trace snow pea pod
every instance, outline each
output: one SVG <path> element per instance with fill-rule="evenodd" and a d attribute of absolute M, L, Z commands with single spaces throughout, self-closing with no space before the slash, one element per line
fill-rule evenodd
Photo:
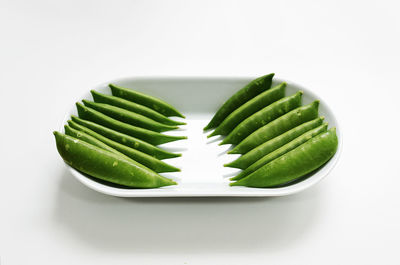
<path fill-rule="evenodd" d="M 169 118 L 152 109 L 125 99 L 113 96 L 100 93 L 92 89 L 91 92 L 93 99 L 96 103 L 103 103 L 122 108 L 136 113 L 147 117 L 155 121 L 168 125 L 185 125 L 185 122 L 176 121 Z"/>
<path fill-rule="evenodd" d="M 228 136 L 220 143 L 220 145 L 227 144 L 238 144 L 244 139 L 256 130 L 272 121 L 286 113 L 292 110 L 301 106 L 302 91 L 298 91 L 298 92 L 288 97 L 286 97 L 277 101 L 257 112 L 252 115 L 239 124 L 234 130 L 230 132 Z"/>
<path fill-rule="evenodd" d="M 238 91 L 225 102 L 218 110 L 206 127 L 204 127 L 204 130 L 212 129 L 220 125 L 226 117 L 236 109 L 247 102 L 249 100 L 253 98 L 262 92 L 269 89 L 271 86 L 274 73 L 269 74 L 253 80 L 244 87 Z"/>
<path fill-rule="evenodd" d="M 295 109 L 276 119 L 264 126 L 260 128 L 248 136 L 230 151 L 227 153 L 232 154 L 244 154 L 267 141 L 305 122 L 309 121 L 318 117 L 318 111 L 319 101 L 315 101 L 312 103 Z"/>
<path fill-rule="evenodd" d="M 81 119 L 71 114 L 71 119 L 76 123 L 81 125 L 97 133 L 114 141 L 145 153 L 159 159 L 165 159 L 177 157 L 181 157 L 181 154 L 173 153 L 167 151 L 146 142 L 128 135 L 119 132 L 108 128 L 93 122 Z"/>
<path fill-rule="evenodd" d="M 148 169 L 146 169 L 137 165 L 130 160 L 126 159 L 121 156 L 78 139 L 58 132 L 54 132 L 57 148 L 60 155 L 67 164 L 76 169 L 93 177 L 114 183 L 135 188 L 155 188 L 172 185 L 176 185 L 176 182 L 162 176 Z"/>
<path fill-rule="evenodd" d="M 232 186 L 243 186 L 264 188 L 280 186 L 296 180 L 317 169 L 327 162 L 335 153 L 337 149 L 338 141 L 335 128 L 332 128 L 327 131 L 312 138 L 296 148 L 265 165 L 260 168 L 246 177 L 230 184 Z"/>
<path fill-rule="evenodd" d="M 142 115 L 114 106 L 102 103 L 97 103 L 86 100 L 82 100 L 85 106 L 89 107 L 106 115 L 113 118 L 126 123 L 139 127 L 147 129 L 158 132 L 173 130 L 179 128 L 176 126 L 166 125 L 155 121 Z"/>
<path fill-rule="evenodd" d="M 111 140 L 89 129 L 70 120 L 68 123 L 71 127 L 75 129 L 83 132 L 95 138 L 110 147 L 127 156 L 133 160 L 148 168 L 149 168 L 157 173 L 168 172 L 176 172 L 181 170 L 177 168 L 164 162 L 144 153 Z"/>
<path fill-rule="evenodd" d="M 326 131 L 329 124 L 325 123 L 324 124 L 305 133 L 291 141 L 283 146 L 268 154 L 258 160 L 247 168 L 242 171 L 236 176 L 230 179 L 233 180 L 238 180 L 243 178 L 254 172 L 261 167 L 277 158 L 294 149 L 302 144 L 306 142 L 315 136 Z"/>
<path fill-rule="evenodd" d="M 166 116 L 176 116 L 184 118 L 186 117 L 172 106 L 164 101 L 155 97 L 142 93 L 136 91 L 132 89 L 126 88 L 112 84 L 108 84 L 111 89 L 113 97 L 114 96 L 122 98 L 148 107 Z"/>
<path fill-rule="evenodd" d="M 323 121 L 324 117 L 320 117 L 318 118 L 304 123 L 268 141 L 253 149 L 247 153 L 241 156 L 237 159 L 223 166 L 230 167 L 242 169 L 245 169 L 261 158 L 293 140 L 298 137 L 304 133 L 321 125 Z"/>
<path fill-rule="evenodd" d="M 75 138 L 79 139 L 88 143 L 117 154 L 124 155 L 106 144 L 92 136 L 84 132 L 77 129 L 75 129 L 68 125 L 64 125 L 65 134 Z M 127 158 L 126 155 L 125 158 Z M 70 122 L 69 120 L 68 123 Z"/>
<path fill-rule="evenodd" d="M 111 152 L 123 157 L 124 158 L 139 166 L 148 170 L 152 170 L 147 167 L 142 164 L 141 164 L 122 153 L 104 143 L 103 142 L 88 134 L 83 131 L 78 130 L 73 128 L 68 125 L 64 125 L 65 130 L 65 134 L 70 136 L 84 141 L 100 148 Z M 69 124 L 72 121 L 68 121 Z"/>
<path fill-rule="evenodd" d="M 274 102 L 284 97 L 285 93 L 286 83 L 282 83 L 278 85 L 266 91 L 265 91 L 251 99 L 228 115 L 218 127 L 209 135 L 206 137 L 210 137 L 216 135 L 226 135 L 232 131 L 236 126 L 251 115 L 253 114 Z"/>
<path fill-rule="evenodd" d="M 163 144 L 169 142 L 188 138 L 184 136 L 175 136 L 165 135 L 160 133 L 145 129 L 130 125 L 112 118 L 93 109 L 85 106 L 79 103 L 76 103 L 77 108 L 78 112 L 80 118 L 88 120 L 110 128 L 115 130 L 143 140 L 151 144 L 156 145 Z"/>

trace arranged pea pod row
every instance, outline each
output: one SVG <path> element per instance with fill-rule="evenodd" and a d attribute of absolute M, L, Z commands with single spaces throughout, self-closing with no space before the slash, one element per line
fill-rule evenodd
<path fill-rule="evenodd" d="M 65 126 L 65 133 L 54 132 L 58 152 L 66 163 L 79 171 L 98 179 L 128 187 L 137 188 L 154 188 L 176 184 L 174 181 L 158 174 L 165 172 L 177 172 L 181 170 L 161 160 L 182 156 L 181 154 L 169 152 L 156 145 L 188 138 L 184 136 L 174 136 L 162 134 L 162 132 L 177 129 L 179 125 L 184 125 L 185 123 L 168 118 L 174 116 L 185 118 L 182 114 L 169 104 L 157 98 L 126 88 L 110 84 L 112 95 L 107 95 L 91 90 L 93 101 L 82 100 L 83 104 L 76 102 L 78 117 L 73 115 Z"/>
<path fill-rule="evenodd" d="M 327 162 L 336 152 L 338 141 L 335 128 L 328 129 L 328 124 L 323 122 L 323 118 L 318 115 L 319 101 L 315 101 L 302 107 L 302 90 L 286 97 L 286 83 L 282 83 L 271 88 L 274 74 L 269 74 L 254 80 L 237 92 L 222 105 L 204 130 L 215 129 L 208 137 L 219 135 L 226 136 L 219 145 L 228 144 L 235 145 L 227 154 L 242 154 L 239 158 L 223 166 L 242 169 L 241 173 L 230 179 L 236 181 L 229 184 L 233 186 L 244 186 L 264 188 L 282 186 L 298 180 L 317 169 Z"/>

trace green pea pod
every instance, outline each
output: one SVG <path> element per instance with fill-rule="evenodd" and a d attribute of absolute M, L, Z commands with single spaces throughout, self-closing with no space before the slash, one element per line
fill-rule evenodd
<path fill-rule="evenodd" d="M 71 127 L 68 125 L 64 125 L 65 133 L 65 134 L 70 136 L 81 140 L 98 147 L 123 156 L 126 158 L 129 158 L 118 151 L 99 140 L 82 131 L 80 131 Z M 70 121 L 67 122 L 70 123 Z"/>
<path fill-rule="evenodd" d="M 89 107 L 108 116 L 123 122 L 139 127 L 158 132 L 173 130 L 179 128 L 176 126 L 166 125 L 155 121 L 142 115 L 114 106 L 102 103 L 97 103 L 85 100 L 82 100 L 85 106 Z"/>
<path fill-rule="evenodd" d="M 315 101 L 308 105 L 297 108 L 276 119 L 264 126 L 260 128 L 248 136 L 243 140 L 234 148 L 227 153 L 232 154 L 244 154 L 271 139 L 305 122 L 309 121 L 318 117 L 318 111 L 319 101 Z"/>
<path fill-rule="evenodd" d="M 138 188 L 156 188 L 164 186 L 175 185 L 177 183 L 154 172 L 134 164 L 131 160 L 126 159 L 121 156 L 78 139 L 58 132 L 54 132 L 57 148 L 60 155 L 67 164 L 76 169 L 93 177 L 110 182 L 129 187 Z"/>
<path fill-rule="evenodd" d="M 81 119 L 75 116 L 71 115 L 71 119 L 76 123 L 81 125 L 97 133 L 114 141 L 122 144 L 145 153 L 154 157 L 158 159 L 165 159 L 178 157 L 182 154 L 172 153 L 164 150 L 160 148 L 148 143 L 141 140 L 108 128 L 93 122 Z"/>
<path fill-rule="evenodd" d="M 148 168 L 149 168 L 157 173 L 168 172 L 176 172 L 181 170 L 177 168 L 164 162 L 144 153 L 111 140 L 87 128 L 72 121 L 68 121 L 68 124 L 73 128 L 80 131 L 85 133 L 93 137 L 121 153 L 127 156 L 133 160 Z"/>
<path fill-rule="evenodd" d="M 160 133 L 145 129 L 130 125 L 112 118 L 97 111 L 91 108 L 84 106 L 80 103 L 76 103 L 77 108 L 78 112 L 80 118 L 88 120 L 118 131 L 140 139 L 154 145 L 164 144 L 165 143 L 183 139 L 188 139 L 184 136 L 175 136 L 165 135 Z"/>
<path fill-rule="evenodd" d="M 155 121 L 168 125 L 184 125 L 187 123 L 173 120 L 148 107 L 141 105 L 125 99 L 113 96 L 100 93 L 94 90 L 90 90 L 94 101 L 98 103 L 103 103 L 107 104 L 127 110 L 147 117 Z"/>
<path fill-rule="evenodd" d="M 136 165 L 143 168 L 147 170 L 155 171 L 139 163 L 131 158 L 111 147 L 101 141 L 90 135 L 85 133 L 84 131 L 80 131 L 71 127 L 67 125 L 64 126 L 65 130 L 65 134 L 70 136 L 81 140 L 98 147 L 105 150 L 109 151 L 123 157 L 124 158 L 130 161 Z M 68 121 L 69 124 L 72 121 Z"/>
<path fill-rule="evenodd" d="M 166 116 L 176 116 L 184 118 L 186 117 L 172 106 L 164 101 L 155 97 L 144 94 L 128 88 L 124 88 L 113 84 L 108 84 L 112 91 L 112 95 L 143 105 L 152 109 Z"/>
<path fill-rule="evenodd" d="M 251 115 L 253 114 L 274 102 L 284 97 L 285 93 L 286 83 L 282 83 L 268 90 L 263 92 L 255 97 L 251 99 L 228 115 L 223 121 L 208 137 L 216 135 L 226 135 L 232 131 L 236 126 Z"/>
<path fill-rule="evenodd" d="M 228 136 L 224 138 L 220 145 L 227 144 L 238 144 L 244 139 L 256 130 L 272 121 L 286 113 L 301 106 L 302 95 L 303 91 L 298 91 L 298 92 L 288 97 L 279 100 L 266 107 L 252 115 L 239 124 L 234 130 L 230 132 Z"/>
<path fill-rule="evenodd" d="M 272 79 L 274 75 L 273 73 L 266 75 L 253 80 L 244 87 L 238 91 L 225 102 L 218 110 L 214 116 L 208 124 L 204 129 L 205 130 L 211 129 L 216 127 L 220 125 L 226 117 L 236 109 L 243 105 L 249 100 L 253 98 L 262 92 L 269 89 L 272 83 Z"/>
<path fill-rule="evenodd" d="M 254 172 L 261 167 L 279 157 L 292 150 L 311 139 L 313 137 L 317 135 L 326 131 L 329 124 L 325 123 L 324 124 L 305 133 L 291 141 L 283 146 L 261 158 L 247 168 L 242 171 L 236 176 L 230 179 L 233 180 L 238 180 L 243 178 Z"/>
<path fill-rule="evenodd" d="M 320 117 L 318 118 L 304 123 L 268 141 L 253 149 L 247 153 L 241 156 L 237 159 L 223 166 L 230 167 L 242 169 L 246 169 L 255 162 L 265 156 L 303 134 L 308 131 L 313 129 L 321 125 L 323 121 L 324 117 Z"/>
<path fill-rule="evenodd" d="M 232 186 L 243 186 L 263 188 L 274 187 L 286 184 L 296 180 L 317 169 L 320 167 L 333 157 L 337 149 L 338 141 L 335 128 L 332 128 L 327 131 L 312 138 L 296 148 L 265 165 L 246 177 L 230 184 Z"/>

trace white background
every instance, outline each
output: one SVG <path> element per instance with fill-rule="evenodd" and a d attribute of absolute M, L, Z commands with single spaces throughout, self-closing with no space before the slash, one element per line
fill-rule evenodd
<path fill-rule="evenodd" d="M 398 1 L 92 1 L 0 1 L 0 170 L 0 259 L 2 265 L 27 264 L 385 264 L 400 264 L 398 251 L 400 243 L 399 102 L 400 21 Z M 308 190 L 296 195 L 273 199 L 237 198 L 120 199 L 100 194 L 81 185 L 68 173 L 56 151 L 52 131 L 58 128 L 66 111 L 80 95 L 98 83 L 124 76 L 181 75 L 198 76 L 256 76 L 275 71 L 277 77 L 286 78 L 310 88 L 331 104 L 341 124 L 344 135 L 344 150 L 337 166 L 325 180 Z"/>

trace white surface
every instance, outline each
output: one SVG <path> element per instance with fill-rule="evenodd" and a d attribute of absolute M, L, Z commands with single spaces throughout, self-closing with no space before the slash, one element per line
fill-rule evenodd
<path fill-rule="evenodd" d="M 176 181 L 178 185 L 169 186 L 156 189 L 127 189 L 110 186 L 88 177 L 71 167 L 67 166 L 75 177 L 83 184 L 97 191 L 110 195 L 122 197 L 190 197 L 219 196 L 280 196 L 292 194 L 305 190 L 323 179 L 335 166 L 342 151 L 342 136 L 340 126 L 327 102 L 310 90 L 291 81 L 274 78 L 272 87 L 286 81 L 286 96 L 292 95 L 299 91 L 303 91 L 302 100 L 302 106 L 306 105 L 316 100 L 320 100 L 319 115 L 325 117 L 324 121 L 329 123 L 329 127 L 336 127 L 336 133 L 339 139 L 337 152 L 326 164 L 307 178 L 294 184 L 278 188 L 267 188 L 229 187 L 229 178 L 238 174 L 239 170 L 222 166 L 227 163 L 236 159 L 240 155 L 228 155 L 227 151 L 231 149 L 231 145 L 218 146 L 223 138 L 219 136 L 207 138 L 211 131 L 203 132 L 202 128 L 206 126 L 218 108 L 222 105 L 224 101 L 255 77 L 242 78 L 238 77 L 232 78 L 178 78 L 164 78 L 160 77 L 144 78 L 131 77 L 106 82 L 91 88 L 105 94 L 112 94 L 107 84 L 111 83 L 136 90 L 159 98 L 173 105 L 185 115 L 187 125 L 181 126 L 179 130 L 170 131 L 165 134 L 180 136 L 188 136 L 187 140 L 175 141 L 159 146 L 168 150 L 182 153 L 181 157 L 164 161 L 181 169 L 181 172 L 167 173 L 161 174 Z M 78 116 L 76 105 L 72 104 L 70 110 L 65 116 L 59 130 L 64 132 L 64 126 L 72 115 Z M 93 100 L 89 90 L 79 99 Z"/>
<path fill-rule="evenodd" d="M 0 2 L 0 80 L 1 146 L 0 201 L 0 253 L 2 265 L 27 264 L 183 264 L 399 264 L 400 225 L 399 122 L 399 73 L 400 22 L 398 1 L 248 1 L 244 2 L 186 1 L 4 1 Z M 100 194 L 83 186 L 68 173 L 58 156 L 51 132 L 59 127 L 64 115 L 76 98 L 93 85 L 118 77 L 140 75 L 255 76 L 270 72 L 294 81 L 311 89 L 331 104 L 345 134 L 343 153 L 338 164 L 325 180 L 308 190 L 293 196 L 268 199 L 213 198 L 201 199 L 120 199 Z"/>

